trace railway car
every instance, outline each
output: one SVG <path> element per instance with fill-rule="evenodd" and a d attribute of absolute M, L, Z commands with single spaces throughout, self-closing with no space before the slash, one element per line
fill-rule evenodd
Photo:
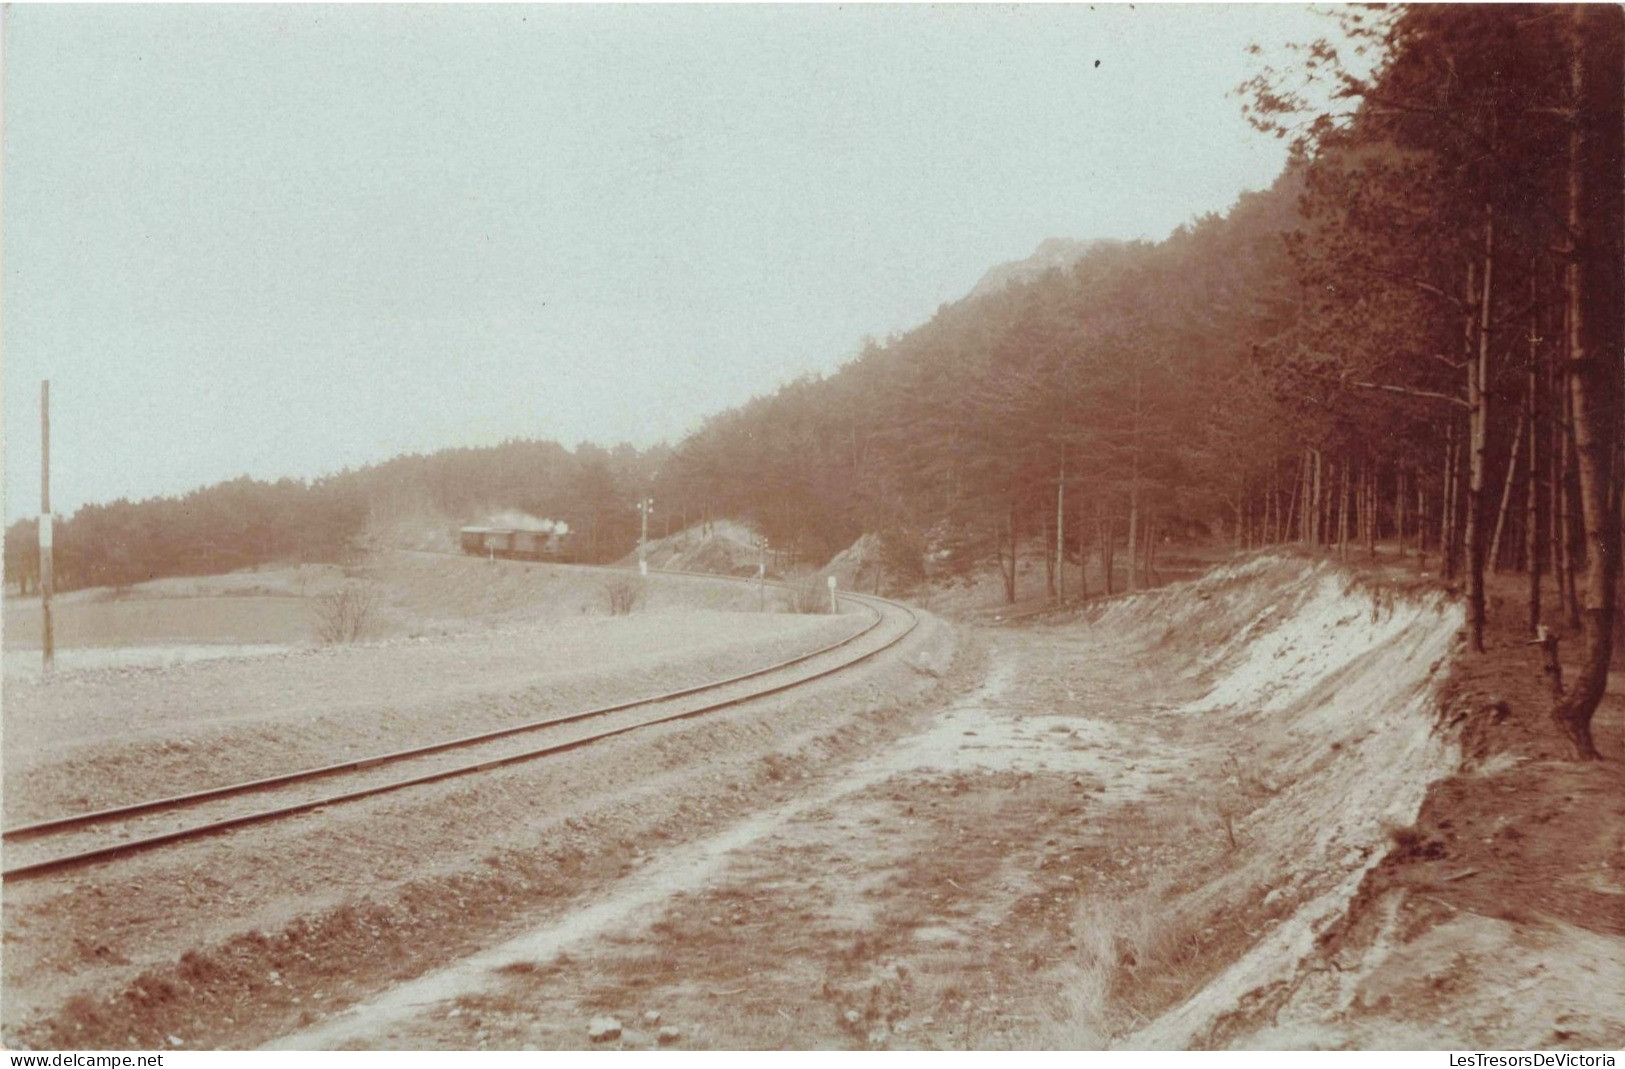
<path fill-rule="evenodd" d="M 566 562 L 571 559 L 567 532 L 520 530 L 472 526 L 460 528 L 459 543 L 464 552 L 471 555 L 515 559 Z"/>

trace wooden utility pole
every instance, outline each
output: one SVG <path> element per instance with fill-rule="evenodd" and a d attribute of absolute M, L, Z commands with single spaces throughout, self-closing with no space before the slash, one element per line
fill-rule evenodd
<path fill-rule="evenodd" d="M 647 497 L 640 499 L 638 506 L 641 516 L 641 529 L 638 547 L 638 567 L 640 576 L 647 576 L 648 568 L 646 557 L 646 550 L 648 539 L 648 515 L 652 508 L 653 499 Z"/>
<path fill-rule="evenodd" d="M 51 604 L 53 589 L 53 517 L 50 500 L 50 439 L 49 416 L 49 380 L 42 380 L 41 397 L 42 458 L 41 509 L 38 528 L 40 559 L 39 568 L 42 599 L 43 645 L 43 669 L 48 673 L 54 666 L 54 634 Z"/>

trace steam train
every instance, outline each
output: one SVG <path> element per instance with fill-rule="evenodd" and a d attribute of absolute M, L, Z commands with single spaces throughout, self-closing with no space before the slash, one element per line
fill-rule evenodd
<path fill-rule="evenodd" d="M 462 527 L 459 532 L 459 539 L 462 550 L 471 555 L 517 559 L 550 561 L 564 563 L 573 559 L 567 529 L 546 531 L 477 527 Z"/>

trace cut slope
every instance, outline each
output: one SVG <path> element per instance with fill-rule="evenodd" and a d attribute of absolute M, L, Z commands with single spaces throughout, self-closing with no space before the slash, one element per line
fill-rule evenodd
<path fill-rule="evenodd" d="M 1161 972 L 1101 961 L 1117 947 L 1110 936 L 1079 939 L 1095 947 L 1094 984 L 1150 1014 L 1123 1036 L 1121 1015 L 1101 1031 L 1132 1047 L 1316 1047 L 1490 1049 L 1611 1048 L 1625 1039 L 1625 923 L 1619 919 L 1625 861 L 1625 813 L 1617 767 L 1551 760 L 1562 748 L 1544 713 L 1548 700 L 1537 657 L 1508 613 L 1501 613 L 1487 657 L 1461 654 L 1461 606 L 1441 593 L 1365 584 L 1323 563 L 1258 558 L 1184 587 L 1121 602 L 1101 614 L 1098 624 L 1140 634 L 1171 655 L 1193 657 L 1209 683 L 1205 696 L 1169 711 L 1188 720 L 1223 762 L 1192 765 L 1191 777 L 1215 776 L 1213 811 L 1233 838 L 1225 863 L 1167 868 L 1153 884 L 1167 889 L 1128 910 L 1094 910 L 1082 918 L 1132 932 L 1157 932 Z M 1599 716 L 1599 738 L 1608 746 L 1622 722 L 1616 698 Z M 1172 975 L 1178 996 L 1156 1001 Z M 1184 802 L 1200 804 L 1201 788 L 1192 787 Z"/>
<path fill-rule="evenodd" d="M 758 536 L 749 527 L 731 520 L 719 520 L 704 524 L 699 524 L 662 538 L 649 540 L 645 552 L 650 567 L 663 570 L 702 572 L 724 575 L 755 575 L 761 558 Z M 624 565 L 635 565 L 639 556 L 635 550 L 620 562 Z"/>
<path fill-rule="evenodd" d="M 1217 570 L 1201 580 L 1113 603 L 1101 611 L 1093 627 L 1136 636 L 1174 667 L 1186 665 L 1206 683 L 1204 696 L 1166 710 L 1162 725 L 1183 750 L 1183 783 L 1171 786 L 1145 820 L 1175 822 L 1203 812 L 1226 847 L 1217 853 L 1182 849 L 1172 834 L 1145 890 L 1134 902 L 1085 900 L 1078 915 L 1090 984 L 1111 993 L 1106 1001 L 1151 1014 L 1121 1041 L 1138 1048 L 1175 1049 L 1207 1045 L 1215 1025 L 1257 989 L 1289 982 L 1325 927 L 1340 918 L 1367 871 L 1385 856 L 1389 829 L 1412 823 L 1430 784 L 1455 769 L 1460 749 L 1438 725 L 1438 689 L 1462 620 L 1461 608 L 1440 592 L 1399 596 L 1365 587 L 1325 562 L 1264 557 Z M 1120 932 L 1152 932 L 1128 957 L 1124 967 Z M 1099 1033 L 1121 1032 L 1120 1018 L 1096 1022 Z"/>

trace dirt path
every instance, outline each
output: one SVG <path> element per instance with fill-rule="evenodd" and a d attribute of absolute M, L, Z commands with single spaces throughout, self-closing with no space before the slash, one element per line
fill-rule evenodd
<path fill-rule="evenodd" d="M 912 733 L 779 805 L 747 815 L 708 839 L 653 859 L 647 867 L 516 938 L 278 1041 L 278 1047 L 586 1048 L 592 1018 L 612 1015 L 623 1027 L 616 1046 L 982 1048 L 1194 1043 L 1214 1016 L 1191 999 L 1217 978 L 1237 996 L 1297 962 L 1320 922 L 1335 914 L 1382 850 L 1381 814 L 1415 804 L 1445 745 L 1428 742 L 1427 685 L 1455 622 L 1433 606 L 1363 616 L 1334 584 L 1301 573 L 1285 590 L 1225 605 L 1230 618 L 1296 620 L 1290 633 L 1258 627 L 1280 670 L 1241 706 L 1209 688 L 1258 667 L 1243 649 L 1220 669 L 1211 654 L 1170 672 L 1180 651 L 1148 642 L 1143 627 L 1124 620 L 983 633 L 987 670 L 981 684 Z M 1370 701 L 1387 707 L 1389 723 L 1323 721 Z M 1323 794 L 1353 802 L 1349 814 L 1307 800 Z"/>
<path fill-rule="evenodd" d="M 467 1030 L 454 1025 L 449 1034 L 425 1033 L 421 1025 L 486 998 L 493 980 L 529 974 L 537 965 L 577 951 L 602 961 L 601 943 L 620 944 L 633 932 L 658 940 L 662 920 L 649 927 L 645 917 L 668 911 L 673 901 L 731 892 L 719 889 L 739 879 L 759 886 L 762 873 L 771 869 L 781 890 L 791 872 L 810 883 L 799 892 L 824 900 L 845 880 L 874 881 L 876 870 L 898 865 L 908 843 L 880 838 L 860 843 L 851 832 L 860 825 L 878 828 L 883 822 L 867 813 L 876 790 L 894 793 L 900 781 L 949 775 L 969 783 L 998 774 L 1062 774 L 1076 793 L 1079 775 L 1107 772 L 1095 785 L 1103 793 L 1108 778 L 1123 797 L 1141 795 L 1155 772 L 1127 758 L 1133 749 L 1101 722 L 1075 716 L 1020 716 L 1035 698 L 1017 679 L 1034 671 L 1033 650 L 1007 640 L 994 643 L 986 677 L 978 688 L 937 715 L 923 731 L 903 739 L 789 802 L 752 815 L 717 834 L 668 853 L 556 922 L 391 991 L 315 1027 L 283 1038 L 272 1046 L 288 1049 L 397 1046 L 461 1046 Z M 733 1042 L 707 1033 L 708 1044 Z M 726 924 L 737 929 L 738 913 L 734 910 Z M 842 844 L 839 857 L 830 857 L 833 843 Z M 541 1023 L 548 1034 L 566 1029 Z M 916 826 L 917 820 L 902 819 L 898 827 Z M 1075 690 L 1068 700 L 1083 701 Z"/>
<path fill-rule="evenodd" d="M 840 944 L 845 927 L 875 923 L 874 908 L 856 908 L 843 888 L 861 886 L 878 893 L 920 862 L 919 854 L 944 847 L 931 823 L 900 812 L 916 808 L 897 801 L 920 792 L 920 809 L 942 808 L 944 792 L 962 801 L 989 788 L 1005 794 L 1010 778 L 1059 775 L 1066 779 L 1068 800 L 1082 795 L 1086 773 L 1098 799 L 1107 790 L 1138 797 L 1157 772 L 1134 761 L 1115 730 L 1072 711 L 1032 716 L 1035 679 L 1048 678 L 1061 651 L 1040 652 L 1008 635 L 995 636 L 982 685 L 935 716 L 926 727 L 786 803 L 749 816 L 711 837 L 672 851 L 553 923 L 404 986 L 273 1045 L 282 1048 L 462 1046 L 475 1039 L 483 1046 L 586 1044 L 585 1015 L 612 1010 L 641 1023 L 645 1006 L 665 1006 L 664 1016 L 703 1046 L 759 1045 L 778 1041 L 754 1032 L 721 1032 L 711 995 L 689 991 L 700 976 L 710 993 L 749 979 L 753 1003 L 763 997 L 759 964 L 788 950 L 793 961 L 819 933 Z M 491 1006 L 509 1001 L 558 1005 L 562 1012 L 522 1021 L 507 1013 L 504 1027 L 493 1030 Z M 619 981 L 637 991 L 631 1006 L 610 1006 L 603 997 L 567 1010 L 577 995 Z M 797 1044 L 848 1040 L 845 1017 L 833 1014 L 834 1032 L 819 1041 L 820 1028 L 798 1035 Z M 943 925 L 926 925 L 925 941 L 957 943 L 961 934 Z M 796 987 L 776 995 L 775 1008 L 804 1004 L 810 993 Z M 547 990 L 515 991 L 544 973 L 552 983 Z M 976 887 L 976 866 L 955 861 L 955 871 Z M 735 1027 L 777 1026 L 777 1013 L 762 1021 L 736 1020 Z M 593 962 L 590 975 L 567 967 L 579 957 Z M 1109 697 L 1072 691 L 1071 703 Z M 789 933 L 773 922 L 795 917 Z M 747 917 L 753 902 L 759 911 L 753 925 Z M 795 1019 L 811 1027 L 801 1005 Z M 669 994 L 647 985 L 671 983 Z M 737 1017 L 737 1003 L 721 1016 Z"/>

